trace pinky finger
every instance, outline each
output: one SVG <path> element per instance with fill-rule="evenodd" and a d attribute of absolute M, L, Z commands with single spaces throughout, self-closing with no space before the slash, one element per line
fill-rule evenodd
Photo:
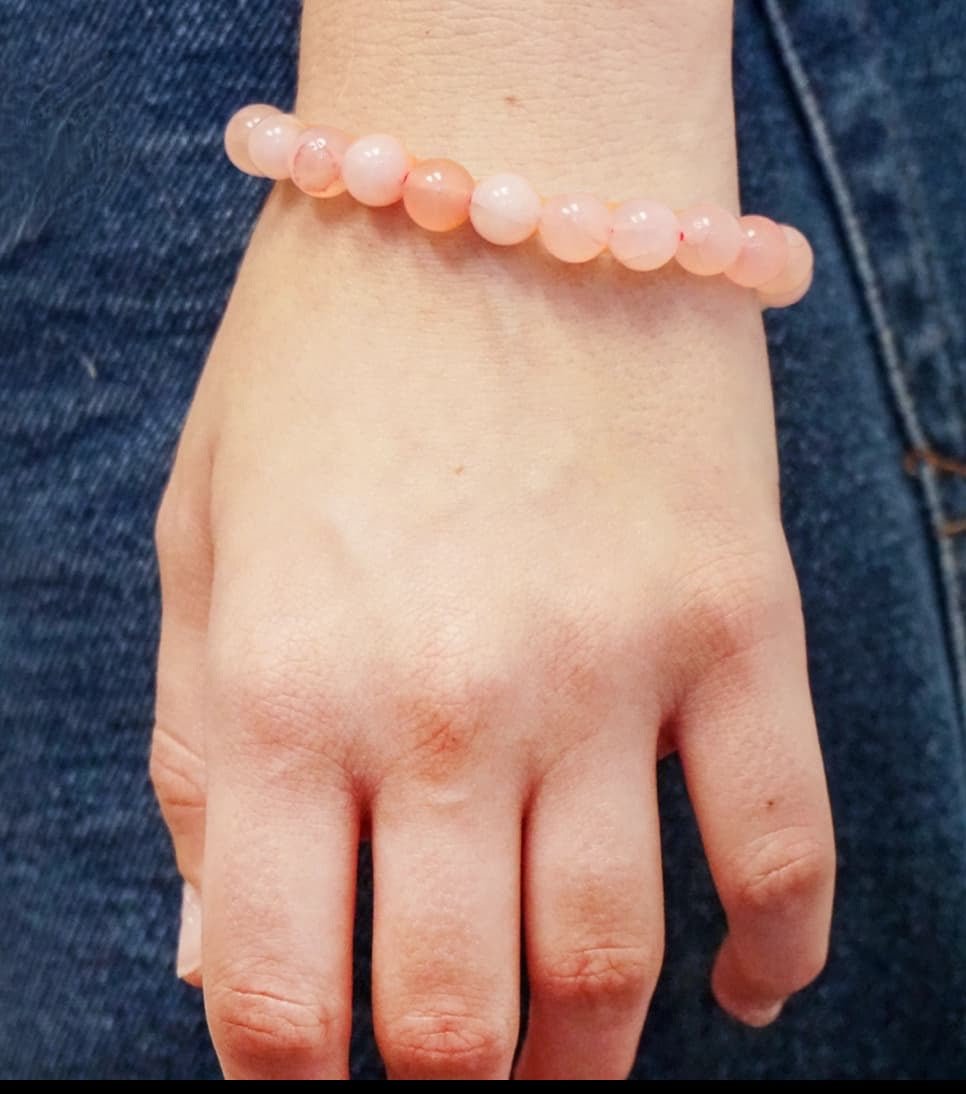
<path fill-rule="evenodd" d="M 827 952 L 834 882 L 835 856 L 829 803 L 805 668 L 804 640 L 799 624 L 739 663 L 728 664 L 696 689 L 680 723 L 679 750 L 708 860 L 728 921 L 728 935 L 720 951 L 712 975 L 712 989 L 722 1007 L 745 1024 L 760 1026 L 775 1020 L 787 997 L 809 984 L 823 968 Z"/>

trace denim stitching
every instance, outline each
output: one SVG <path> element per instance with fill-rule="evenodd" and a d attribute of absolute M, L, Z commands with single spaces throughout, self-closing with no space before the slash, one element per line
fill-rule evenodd
<path fill-rule="evenodd" d="M 883 300 L 879 282 L 849 188 L 821 109 L 795 45 L 791 31 L 777 0 L 762 0 L 784 66 L 797 96 L 816 149 L 817 155 L 839 215 L 847 244 L 871 319 L 886 375 L 909 447 L 922 452 L 931 447 L 919 419 L 903 370 L 897 342 Z M 944 513 L 936 472 L 927 462 L 920 461 L 917 476 L 922 487 L 937 550 L 947 618 L 952 642 L 952 656 L 958 685 L 962 719 L 966 721 L 966 624 L 961 613 L 955 549 L 951 537 L 944 533 L 949 521 Z"/>
<path fill-rule="evenodd" d="M 945 334 L 935 351 L 936 360 L 946 375 L 952 378 L 963 400 L 961 405 L 966 406 L 966 372 L 962 369 L 954 369 L 946 346 L 950 340 L 961 340 L 962 330 L 961 323 L 948 304 L 953 298 L 943 265 L 938 256 L 924 210 L 924 200 L 919 162 L 913 157 L 904 160 L 902 177 L 903 191 L 907 199 L 904 210 L 911 223 L 912 230 L 908 238 L 908 249 L 924 291 L 923 296 L 932 308 L 937 309 L 945 326 Z M 894 112 L 890 111 L 885 119 L 888 132 L 895 146 L 902 147 L 902 139 L 894 124 L 896 120 Z M 862 29 L 865 34 L 876 36 L 877 41 L 881 43 L 881 29 L 874 23 L 863 17 Z M 953 420 L 957 433 L 956 449 L 962 450 L 964 421 L 957 415 Z"/>

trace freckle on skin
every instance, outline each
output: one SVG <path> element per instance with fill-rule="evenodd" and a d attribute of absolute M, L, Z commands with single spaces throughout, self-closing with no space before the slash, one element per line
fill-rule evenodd
<path fill-rule="evenodd" d="M 458 465 L 454 470 L 454 474 L 459 475 L 463 474 L 465 467 L 464 465 Z"/>
<path fill-rule="evenodd" d="M 519 105 L 519 100 L 517 96 L 512 94 L 508 94 L 504 98 L 505 103 L 510 106 L 514 106 Z"/>
<path fill-rule="evenodd" d="M 774 800 L 770 799 L 766 801 L 766 807 L 770 809 L 771 808 L 773 808 L 775 804 Z"/>

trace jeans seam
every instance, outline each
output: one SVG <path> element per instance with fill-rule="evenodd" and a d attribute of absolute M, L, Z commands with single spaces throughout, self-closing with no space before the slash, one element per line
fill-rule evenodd
<path fill-rule="evenodd" d="M 926 221 L 919 166 L 915 158 L 909 158 L 903 165 L 901 176 L 904 195 L 907 199 L 904 208 L 912 228 L 908 238 L 910 250 L 930 304 L 936 311 L 948 337 L 936 351 L 937 358 L 954 381 L 962 397 L 966 398 L 966 377 L 962 369 L 953 369 L 946 345 L 947 341 L 961 345 L 961 325 L 949 306 L 952 294 L 946 290 L 948 283 L 933 241 L 933 235 Z M 958 417 L 954 420 L 957 428 L 957 441 L 954 447 L 956 453 L 963 452 L 963 421 Z M 867 20 L 863 20 L 863 33 L 876 35 L 877 42 L 881 42 L 881 33 L 878 27 Z M 901 135 L 896 126 L 887 124 L 887 132 L 897 147 L 902 147 Z M 895 121 L 894 115 L 890 113 L 888 121 Z"/>
<path fill-rule="evenodd" d="M 919 419 L 913 398 L 903 370 L 899 346 L 886 309 L 880 285 L 853 198 L 822 111 L 778 0 L 761 0 L 783 65 L 797 98 L 840 221 L 847 247 L 873 327 L 879 353 L 908 447 L 921 451 L 932 447 Z M 952 647 L 950 651 L 959 694 L 961 724 L 966 724 L 966 622 L 961 611 L 955 546 L 951 537 L 944 534 L 947 523 L 935 469 L 925 462 L 920 462 L 917 471 L 936 547 L 945 609 Z"/>

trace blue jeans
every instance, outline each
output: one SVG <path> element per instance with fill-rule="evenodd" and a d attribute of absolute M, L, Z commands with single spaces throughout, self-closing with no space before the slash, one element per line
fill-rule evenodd
<path fill-rule="evenodd" d="M 220 155 L 221 126 L 234 107 L 254 99 L 286 102 L 293 94 L 298 0 L 58 0 L 0 0 L 0 616 L 0 1078 L 216 1078 L 199 996 L 172 975 L 180 886 L 146 776 L 158 610 L 151 523 L 179 429 L 265 187 L 234 172 Z M 965 205 L 966 7 L 959 0 L 738 0 L 736 78 L 745 204 L 802 225 L 817 245 L 817 283 L 803 305 L 768 317 L 781 446 L 785 520 L 804 595 L 814 694 L 828 769 L 841 859 L 829 968 L 773 1028 L 758 1033 L 735 1025 L 711 1003 L 706 976 L 723 925 L 674 760 L 661 765 L 668 929 L 667 959 L 635 1074 L 640 1078 L 951 1077 L 966 1071 L 966 768 L 964 762 L 966 478 L 951 460 L 966 459 Z M 380 1075 L 367 1005 L 369 886 L 362 864 L 353 1073 Z"/>

